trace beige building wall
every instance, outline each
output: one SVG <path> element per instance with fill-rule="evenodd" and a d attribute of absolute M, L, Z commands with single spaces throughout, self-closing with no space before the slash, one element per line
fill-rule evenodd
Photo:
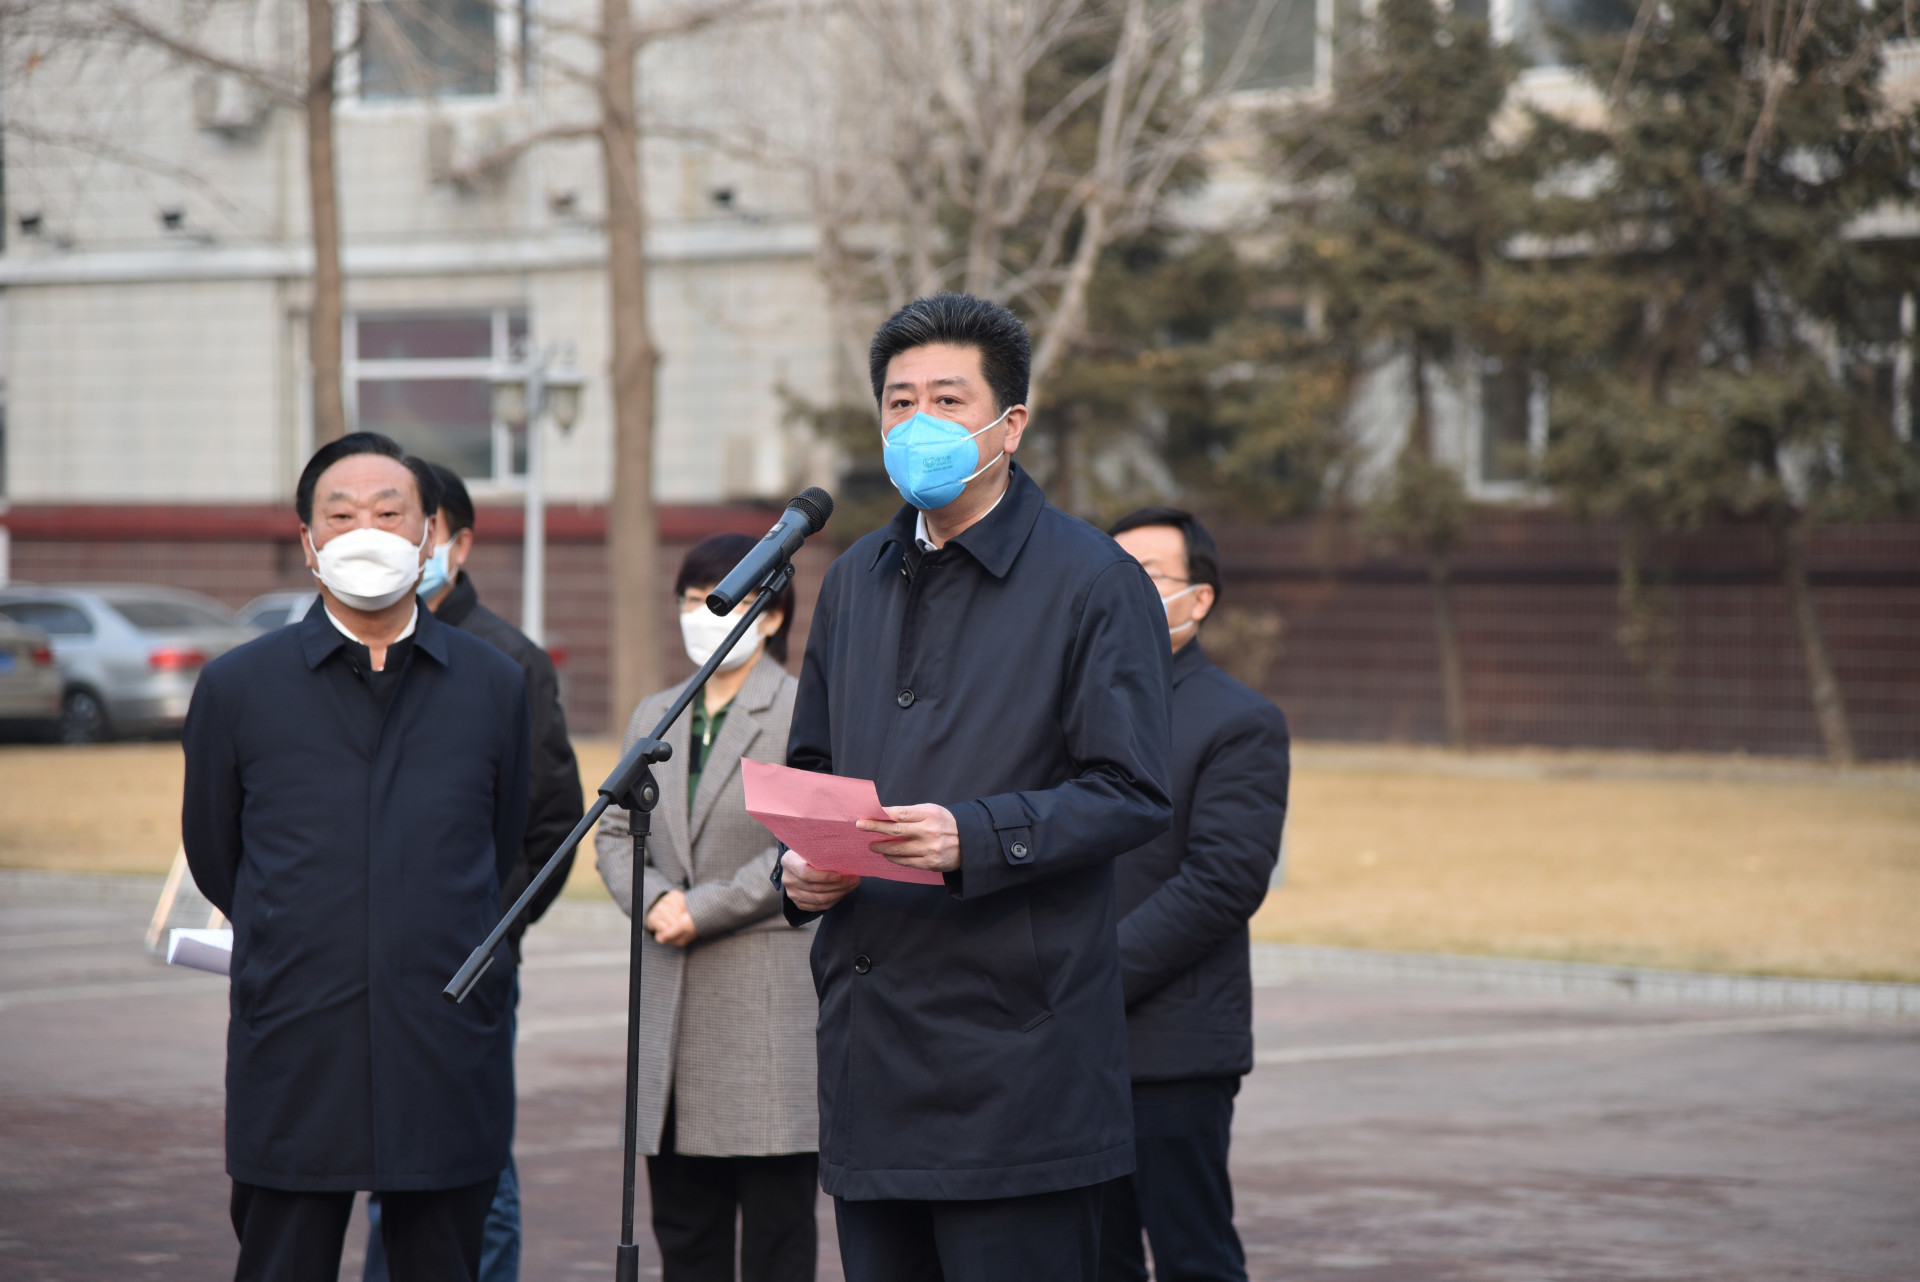
<path fill-rule="evenodd" d="M 303 119 L 224 78 L 191 71 L 150 50 L 55 46 L 34 66 L 9 60 L 5 250 L 0 281 L 10 305 L 7 499 L 23 502 L 283 501 L 311 444 L 305 332 L 310 258 Z M 503 23 L 498 93 L 439 101 L 360 101 L 353 56 L 342 66 L 335 128 L 347 310 L 364 314 L 506 308 L 525 312 L 535 349 L 566 348 L 587 377 L 580 418 L 569 434 L 548 436 L 547 493 L 556 502 L 606 499 L 613 445 L 599 147 L 591 138 L 540 144 L 465 182 L 447 173 L 538 131 L 592 120 L 592 101 L 578 82 L 536 65 L 535 89 L 522 85 L 517 23 Z M 656 496 L 671 503 L 783 497 L 797 485 L 830 481 L 831 456 L 785 423 L 781 388 L 824 397 L 833 353 L 802 194 L 790 179 L 709 146 L 657 137 L 643 148 L 652 266 L 650 314 L 659 351 Z M 662 45 L 643 60 L 649 119 L 679 132 L 737 122 L 729 34 Z M 199 42 L 283 71 L 297 67 L 303 34 L 295 6 L 212 2 Z M 556 27 L 597 10 L 589 0 L 554 0 L 540 10 Z M 597 54 L 556 33 L 541 48 L 587 66 Z M 512 477 L 476 483 L 476 493 L 511 497 L 520 484 Z"/>
<path fill-rule="evenodd" d="M 283 471 L 281 417 L 285 318 L 274 281 L 216 281 L 98 285 L 73 284 L 10 290 L 9 498 L 25 501 L 98 502 L 254 501 L 276 492 Z"/>

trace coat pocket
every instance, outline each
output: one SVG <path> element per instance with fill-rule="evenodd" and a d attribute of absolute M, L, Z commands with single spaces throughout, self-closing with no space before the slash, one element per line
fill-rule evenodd
<path fill-rule="evenodd" d="M 1026 1033 L 1044 1023 L 1053 1013 L 1036 938 L 1032 908 L 1025 893 L 1009 892 L 1001 904 L 990 900 L 996 910 L 988 920 L 977 923 L 969 944 L 971 979 L 979 1000 L 978 1016 L 985 1025 Z"/>

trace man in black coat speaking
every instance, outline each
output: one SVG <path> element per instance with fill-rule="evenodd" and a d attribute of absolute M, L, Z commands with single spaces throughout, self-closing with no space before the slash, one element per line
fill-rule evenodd
<path fill-rule="evenodd" d="M 1220 579 L 1215 541 L 1190 513 L 1162 506 L 1133 512 L 1110 527 L 1119 544 L 1140 561 L 1161 593 L 1173 650 L 1173 825 L 1164 835 L 1118 859 L 1115 868 L 1121 964 L 1127 1006 L 1138 1164 L 1134 1174 L 1108 1185 L 1101 1278 L 1106 1282 L 1148 1278 L 1142 1246 L 1144 1227 L 1159 1282 L 1246 1282 L 1244 1255 L 1235 1230 L 1227 1158 L 1234 1097 L 1253 1060 L 1248 920 L 1263 902 L 1277 858 L 1289 785 L 1289 739 L 1285 719 L 1273 703 L 1212 665 L 1195 636 L 1218 600 Z"/>
<path fill-rule="evenodd" d="M 1146 573 L 1103 533 L 1053 508 L 1012 458 L 1027 424 L 1028 333 L 1005 308 L 958 294 L 914 301 L 880 327 L 869 354 L 890 476 L 908 502 L 889 525 L 860 539 L 827 571 L 808 640 L 788 751 L 793 767 L 873 779 L 889 820 L 862 821 L 879 852 L 903 865 L 942 873 L 943 886 L 839 876 L 786 852 L 781 872 L 790 922 L 825 913 L 811 957 L 818 996 L 821 1184 L 835 1200 L 842 1259 L 849 1282 L 1093 1279 L 1097 1265 L 1100 1186 L 1134 1165 L 1125 1026 L 1113 904 L 1112 859 L 1164 831 L 1169 819 L 1169 654 L 1162 608 Z"/>
<path fill-rule="evenodd" d="M 197 886 L 234 924 L 227 1065 L 226 1151 L 239 1256 L 235 1278 L 334 1282 L 355 1190 L 382 1192 L 384 1242 L 395 1282 L 476 1276 L 485 1213 L 508 1155 L 514 1104 L 509 1002 L 513 968 L 506 945 L 467 1003 L 447 1004 L 440 991 L 472 946 L 500 918 L 499 889 L 520 855 L 529 777 L 526 684 L 518 666 L 486 642 L 439 622 L 414 599 L 437 499 L 431 473 L 384 436 L 357 432 L 323 446 L 306 465 L 296 491 L 302 543 L 320 586 L 321 608 L 208 664 L 196 687 L 183 735 L 186 762 L 183 840 Z"/>

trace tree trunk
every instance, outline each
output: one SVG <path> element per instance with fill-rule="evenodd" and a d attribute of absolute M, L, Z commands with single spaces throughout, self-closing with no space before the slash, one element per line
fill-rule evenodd
<path fill-rule="evenodd" d="M 1775 524 L 1775 538 L 1783 585 L 1797 630 L 1808 675 L 1812 703 L 1829 761 L 1837 765 L 1852 765 L 1858 759 L 1844 701 L 1807 576 L 1806 545 L 1809 532 L 1804 517 Z"/>
<path fill-rule="evenodd" d="M 1459 639 L 1451 584 L 1449 560 L 1429 531 L 1422 531 L 1422 540 L 1428 560 L 1447 739 L 1451 747 L 1464 748 L 1469 742 L 1463 655 Z M 1411 347 L 1411 387 L 1413 399 L 1413 418 L 1406 450 L 1428 466 L 1439 467 L 1436 433 L 1426 381 L 1427 358 L 1417 341 Z"/>
<path fill-rule="evenodd" d="M 309 357 L 311 366 L 313 439 L 316 446 L 342 436 L 347 431 L 342 388 L 342 282 L 339 258 L 338 212 L 333 139 L 334 71 L 334 0 L 307 0 L 308 44 L 308 78 L 305 107 L 310 215 L 314 262 L 309 330 Z"/>
<path fill-rule="evenodd" d="M 1049 479 L 1050 499 L 1062 510 L 1075 515 L 1081 514 L 1082 502 L 1080 481 L 1082 466 L 1080 429 L 1083 425 L 1084 406 L 1075 406 L 1069 413 L 1052 415 L 1054 453 L 1053 474 Z"/>
<path fill-rule="evenodd" d="M 639 162 L 640 133 L 635 90 L 635 50 L 630 0 L 602 0 L 603 79 L 601 137 L 605 175 L 614 424 L 614 471 L 609 510 L 607 550 L 612 633 L 609 721 L 616 731 L 624 726 L 638 700 L 662 686 L 659 550 L 651 484 L 651 457 L 657 356 L 648 321 L 644 213 Z"/>
<path fill-rule="evenodd" d="M 1446 557 L 1432 554 L 1429 564 L 1447 737 L 1450 745 L 1462 749 L 1469 743 L 1463 657 L 1459 642 L 1450 577 L 1450 566 Z"/>

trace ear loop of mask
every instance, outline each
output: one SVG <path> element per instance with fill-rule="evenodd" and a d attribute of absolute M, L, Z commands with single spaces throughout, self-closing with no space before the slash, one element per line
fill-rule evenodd
<path fill-rule="evenodd" d="M 972 440 L 991 429 L 1002 421 L 1011 413 L 1011 409 L 1019 406 L 1010 406 L 997 418 L 977 431 L 969 434 L 965 439 Z M 996 454 L 973 473 L 962 479 L 963 485 L 982 474 L 998 461 L 1000 454 Z M 883 446 L 886 438 L 883 431 Z"/>
<path fill-rule="evenodd" d="M 1173 601 L 1196 591 L 1199 585 L 1194 584 L 1170 596 L 1162 597 L 1163 611 Z M 1185 624 L 1170 628 L 1170 635 L 1176 635 L 1180 632 L 1197 626 L 1198 619 L 1189 619 Z"/>

